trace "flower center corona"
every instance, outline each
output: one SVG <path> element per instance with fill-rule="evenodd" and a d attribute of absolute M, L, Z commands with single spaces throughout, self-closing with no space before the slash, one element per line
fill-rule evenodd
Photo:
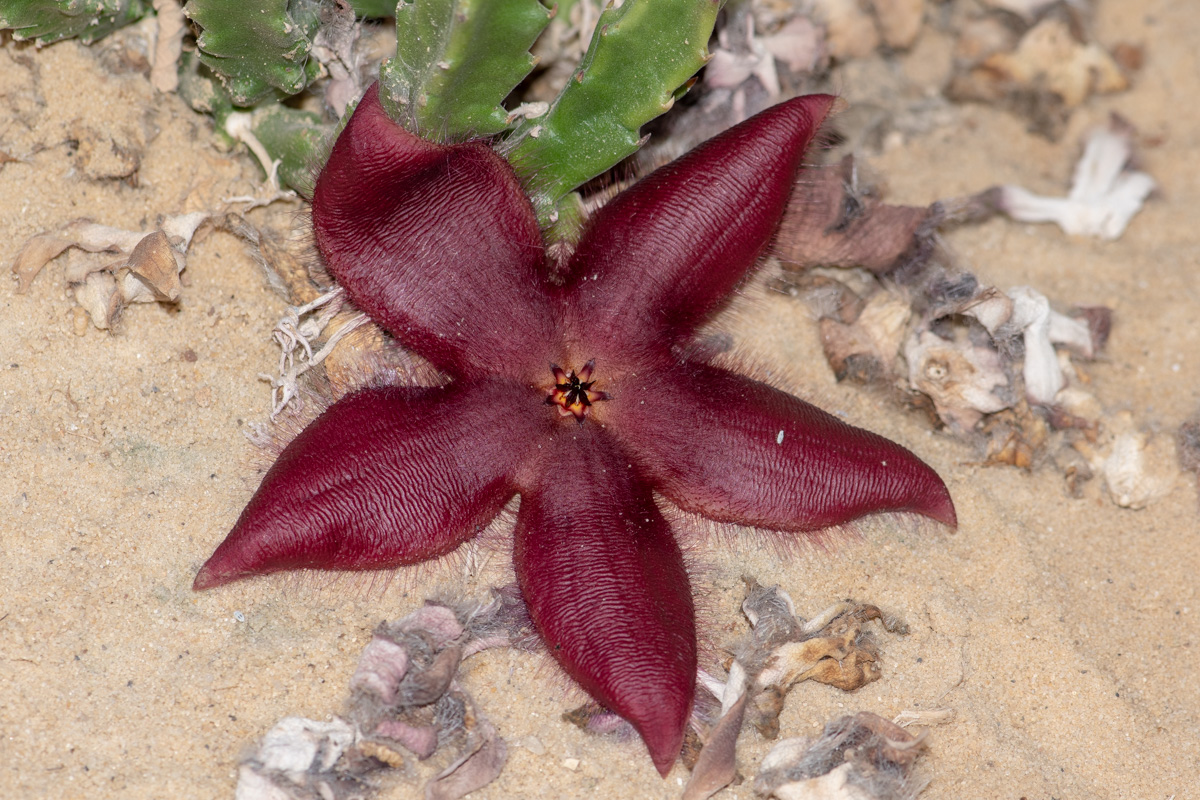
<path fill-rule="evenodd" d="M 546 399 L 546 403 L 558 406 L 559 413 L 563 416 L 571 415 L 581 422 L 586 417 L 589 407 L 595 402 L 608 399 L 606 393 L 591 388 L 595 382 L 592 377 L 596 363 L 591 359 L 577 372 L 573 370 L 568 372 L 555 365 L 551 365 L 555 383 Z"/>

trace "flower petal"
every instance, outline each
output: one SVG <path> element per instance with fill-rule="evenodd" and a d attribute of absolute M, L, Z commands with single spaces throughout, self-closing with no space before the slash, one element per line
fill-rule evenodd
<path fill-rule="evenodd" d="M 776 105 L 708 141 L 617 195 L 591 218 L 567 267 L 578 311 L 599 351 L 607 355 L 621 348 L 651 342 L 665 334 L 678 338 L 691 332 L 719 306 L 764 253 L 785 210 L 805 151 L 835 99 L 827 95 L 810 95 Z"/>
<path fill-rule="evenodd" d="M 376 569 L 420 562 L 451 551 L 495 517 L 516 491 L 510 476 L 534 438 L 534 418 L 523 406 L 539 407 L 541 396 L 522 387 L 492 380 L 434 389 L 390 387 L 359 392 L 342 399 L 306 428 L 279 456 L 232 530 L 198 574 L 194 586 L 202 590 L 251 575 L 298 568 L 345 569 Z"/>
<path fill-rule="evenodd" d="M 666 776 L 680 751 L 694 693 L 697 661 L 693 602 L 681 552 L 654 502 L 650 488 L 630 470 L 628 460 L 598 426 L 569 424 L 543 446 L 541 470 L 523 491 L 515 534 L 514 561 L 518 581 L 535 625 L 557 661 L 594 699 L 629 720 L 642 736 L 659 771 Z"/>
<path fill-rule="evenodd" d="M 503 370 L 536 353 L 536 368 L 544 368 L 544 352 L 530 345 L 548 338 L 553 320 L 544 294 L 544 251 L 534 212 L 509 165 L 481 141 L 442 146 L 411 134 L 387 116 L 379 102 L 377 84 L 366 93 L 337 141 L 315 186 L 312 211 L 315 240 L 329 268 L 357 306 L 407 346 L 454 376 L 486 365 Z"/>
<path fill-rule="evenodd" d="M 655 486 L 680 507 L 715 520 L 787 531 L 809 531 L 844 523 L 872 513 L 892 511 L 916 512 L 954 527 L 957 517 L 947 488 L 933 470 L 905 448 L 878 435 L 849 425 L 797 398 L 750 379 L 717 368 L 687 363 L 659 370 L 648 377 L 627 380 L 611 392 L 605 418 Z"/>

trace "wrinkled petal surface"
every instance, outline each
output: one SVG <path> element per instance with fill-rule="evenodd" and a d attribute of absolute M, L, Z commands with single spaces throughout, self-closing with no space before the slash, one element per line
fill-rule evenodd
<path fill-rule="evenodd" d="M 274 463 L 231 532 L 195 578 L 195 588 L 204 589 L 250 575 L 299 568 L 344 569 L 377 569 L 421 562 L 451 551 L 489 522 L 516 492 L 511 476 L 534 436 L 535 419 L 521 406 L 540 401 L 528 389 L 500 381 L 482 381 L 443 388 L 392 388 L 365 390 L 338 401 L 292 441 Z"/>
<path fill-rule="evenodd" d="M 952 526 L 957 522 L 948 490 L 935 472 L 907 449 L 878 435 L 850 425 L 804 401 L 753 380 L 714 367 L 686 364 L 657 370 L 613 393 L 608 412 L 612 430 L 624 441 L 654 485 L 680 507 L 715 520 L 787 531 L 809 531 L 844 523 L 865 515 L 888 511 L 916 512 Z"/>
<path fill-rule="evenodd" d="M 688 335 L 720 306 L 766 250 L 786 206 L 807 148 L 834 100 L 828 95 L 810 95 L 774 106 L 698 146 L 687 154 L 650 174 L 606 204 L 591 218 L 567 267 L 580 319 L 587 319 L 589 342 L 599 351 L 593 355 L 637 352 L 654 346 L 665 336 L 676 338 Z"/>
<path fill-rule="evenodd" d="M 636 183 L 594 214 L 554 283 L 534 212 L 510 166 L 484 142 L 443 145 L 410 134 L 386 116 L 372 87 L 335 144 L 315 187 L 312 216 L 316 242 L 330 270 L 358 307 L 452 379 L 445 387 L 368 389 L 337 402 L 284 450 L 230 534 L 196 577 L 195 588 L 212 587 L 244 576 L 292 568 L 373 569 L 420 562 L 451 551 L 491 520 L 516 491 L 521 497 L 513 550 L 515 572 L 532 619 L 555 659 L 594 699 L 633 723 L 664 776 L 680 753 L 695 690 L 697 650 L 693 602 L 682 552 L 655 502 L 656 490 L 683 508 L 717 520 L 787 531 L 809 531 L 883 511 L 912 511 L 954 525 L 954 508 L 941 480 L 909 451 L 772 388 L 714 367 L 680 361 L 677 352 L 718 310 L 770 247 L 794 186 L 805 150 L 833 102 L 827 95 L 797 98 L 763 112 Z"/>
<path fill-rule="evenodd" d="M 542 350 L 533 345 L 549 340 L 553 322 L 545 294 L 544 251 L 534 212 L 508 164 L 482 141 L 443 146 L 412 135 L 388 117 L 379 102 L 377 84 L 366 93 L 334 147 L 314 189 L 312 212 L 316 242 L 329 268 L 355 304 L 407 346 L 453 376 L 484 368 L 500 372 L 535 359 L 541 368 Z"/>
<path fill-rule="evenodd" d="M 697 661 L 693 601 L 681 552 L 649 489 L 631 470 L 629 460 L 597 426 L 570 424 L 543 445 L 544 468 L 534 470 L 533 486 L 524 487 L 515 535 L 514 560 L 518 581 L 532 617 L 549 650 L 567 672 L 597 701 L 627 719 L 640 732 L 660 773 L 667 774 L 679 754 L 694 694 Z"/>

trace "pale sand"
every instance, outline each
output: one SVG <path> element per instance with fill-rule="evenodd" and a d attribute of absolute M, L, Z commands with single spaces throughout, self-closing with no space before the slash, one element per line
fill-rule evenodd
<path fill-rule="evenodd" d="M 324 718 L 338 710 L 357 655 L 380 619 L 400 617 L 438 589 L 481 598 L 511 572 L 498 556 L 474 572 L 455 566 L 383 588 L 346 580 L 326 588 L 288 578 L 262 579 L 200 594 L 189 589 L 196 570 L 227 530 L 256 484 L 244 431 L 268 410 L 268 387 L 254 376 L 276 368 L 270 330 L 284 308 L 239 240 L 218 232 L 195 247 L 179 307 L 135 306 L 114 336 L 91 328 L 78 337 L 59 259 L 23 295 L 0 280 L 0 754 L 0 786 L 9 797 L 231 797 L 239 754 L 283 715 Z M 1195 477 L 1143 512 L 1117 509 L 1095 479 L 1073 500 L 1051 466 L 1025 472 L 973 466 L 977 454 L 883 398 L 833 381 L 804 307 L 777 296 L 760 303 L 761 319 L 741 328 L 742 344 L 799 373 L 807 396 L 916 450 L 946 477 L 960 512 L 958 533 L 892 520 L 865 525 L 861 539 L 781 560 L 753 544 L 703 549 L 711 568 L 701 578 L 711 639 L 725 643 L 743 631 L 741 574 L 784 585 L 807 615 L 849 595 L 907 618 L 912 635 L 882 638 L 884 679 L 852 695 L 806 683 L 790 694 L 782 721 L 784 735 L 812 735 L 834 716 L 864 709 L 890 717 L 905 709 L 953 708 L 956 720 L 933 731 L 922 773 L 933 780 L 925 798 L 1200 798 L 1199 527 Z M 1103 2 L 1097 38 L 1144 43 L 1147 62 L 1129 93 L 1090 101 L 1058 145 L 1028 136 L 1020 122 L 995 110 L 967 106 L 956 121 L 872 160 L 899 202 L 924 203 L 1011 180 L 1043 193 L 1060 193 L 1069 179 L 1079 134 L 1117 109 L 1159 143 L 1142 154 L 1163 189 L 1115 244 L 1069 239 L 1053 227 L 994 222 L 950 236 L 954 249 L 983 279 L 1003 287 L 1031 283 L 1061 306 L 1104 303 L 1114 306 L 1116 322 L 1105 360 L 1088 368 L 1096 394 L 1109 409 L 1127 408 L 1147 427 L 1172 433 L 1200 404 L 1200 224 L 1199 11 L 1186 2 Z M 0 166 L 0 258 L 6 265 L 27 238 L 81 216 L 128 228 L 154 225 L 155 215 L 214 207 L 224 196 L 254 192 L 260 178 L 246 158 L 229 159 L 212 149 L 207 124 L 174 99 L 156 99 L 141 75 L 114 76 L 97 63 L 96 53 L 67 42 L 44 50 L 7 45 L 0 54 L 0 148 L 30 160 Z M 500 780 L 473 796 L 675 797 L 687 773 L 682 767 L 660 780 L 640 744 L 591 739 L 558 718 L 582 700 L 539 657 L 498 650 L 467 662 L 465 683 L 510 743 L 536 734 L 544 754 L 515 745 Z M 102 137 L 139 123 L 142 113 L 159 133 L 146 149 L 138 187 L 80 179 L 64 140 L 89 128 Z M 943 70 L 949 46 L 929 33 L 902 65 L 921 79 Z M 750 775 L 769 745 L 747 730 L 738 756 Z M 390 796 L 416 796 L 417 777 Z M 748 782 L 720 797 L 751 798 Z"/>

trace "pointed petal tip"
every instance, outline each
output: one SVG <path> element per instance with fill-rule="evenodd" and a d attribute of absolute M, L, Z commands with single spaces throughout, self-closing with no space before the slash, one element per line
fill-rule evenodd
<path fill-rule="evenodd" d="M 684 730 L 680 728 L 678 732 L 663 731 L 648 735 L 643 731 L 643 739 L 650 753 L 651 758 L 658 772 L 665 779 L 671 771 L 681 752 L 684 738 Z"/>
<path fill-rule="evenodd" d="M 949 527 L 952 531 L 957 529 L 958 524 L 956 508 L 945 482 L 937 472 L 913 453 L 905 451 L 909 461 L 906 479 L 906 500 L 897 499 L 890 508 L 885 507 L 880 509 L 915 513 Z"/>
<path fill-rule="evenodd" d="M 201 568 L 194 579 L 192 587 L 193 591 L 202 591 L 220 586 L 234 581 L 244 576 L 240 573 L 227 569 L 224 564 L 217 563 L 214 554 Z"/>
<path fill-rule="evenodd" d="M 197 573 L 192 586 L 193 591 L 203 591 L 221 585 L 223 582 L 220 577 L 214 574 L 206 565 Z"/>
<path fill-rule="evenodd" d="M 942 524 L 953 530 L 957 529 L 958 524 L 956 508 L 949 490 L 945 482 L 938 472 L 914 453 L 905 449 L 903 462 L 907 460 L 905 480 L 909 503 L 896 503 L 895 510 L 913 512 Z"/>
<path fill-rule="evenodd" d="M 957 529 L 958 523 L 956 509 L 948 489 L 938 477 L 938 491 L 928 493 L 924 505 L 916 510 L 923 515 L 947 526 L 953 531 Z"/>

